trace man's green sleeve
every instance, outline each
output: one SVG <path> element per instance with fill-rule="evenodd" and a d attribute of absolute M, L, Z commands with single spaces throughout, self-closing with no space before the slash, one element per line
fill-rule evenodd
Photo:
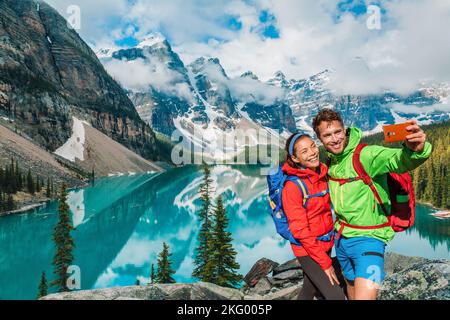
<path fill-rule="evenodd" d="M 431 154 L 432 150 L 432 145 L 427 141 L 422 152 L 414 152 L 404 145 L 402 148 L 390 148 L 374 145 L 368 146 L 361 151 L 361 162 L 369 175 L 372 177 L 390 172 L 397 173 L 402 173 L 413 170 L 419 166 L 427 160 Z"/>

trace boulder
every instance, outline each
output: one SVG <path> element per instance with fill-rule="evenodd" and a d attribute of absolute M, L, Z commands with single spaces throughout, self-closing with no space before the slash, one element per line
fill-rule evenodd
<path fill-rule="evenodd" d="M 222 287 L 211 283 L 201 282 L 193 284 L 190 300 L 241 300 L 244 298 L 244 294 L 239 290 L 230 288 Z"/>
<path fill-rule="evenodd" d="M 276 266 L 273 270 L 273 276 L 278 275 L 276 274 L 282 273 L 286 271 L 293 270 L 301 270 L 301 266 L 299 262 L 296 258 L 293 259 L 288 261 L 280 265 Z"/>
<path fill-rule="evenodd" d="M 387 275 L 391 275 L 407 268 L 414 264 L 419 263 L 423 263 L 427 261 L 427 259 L 420 257 L 416 257 L 406 256 L 394 253 L 388 252 L 385 255 L 385 271 Z"/>
<path fill-rule="evenodd" d="M 165 294 L 167 300 L 190 300 L 191 298 L 191 294 L 193 286 L 193 284 L 154 284 L 153 286 L 157 287 L 162 290 Z"/>
<path fill-rule="evenodd" d="M 273 293 L 267 295 L 262 298 L 265 300 L 296 300 L 299 293 L 302 287 L 302 283 L 298 283 L 294 285 L 277 291 Z"/>
<path fill-rule="evenodd" d="M 88 290 L 84 290 L 60 293 L 50 294 L 40 299 L 43 300 L 114 300 L 118 299 L 122 300 L 126 299 L 133 300 L 162 300 L 167 298 L 167 294 L 162 290 L 155 286 L 128 286 L 126 287 L 117 287 L 102 289 Z"/>
<path fill-rule="evenodd" d="M 263 258 L 262 258 L 255 263 L 251 269 L 246 275 L 244 278 L 245 283 L 249 286 L 252 287 L 256 285 L 260 279 L 268 275 L 273 269 L 279 265 L 279 264 L 269 259 Z"/>
<path fill-rule="evenodd" d="M 262 295 L 266 294 L 271 290 L 272 286 L 267 277 L 263 277 L 265 278 L 261 278 L 256 285 L 252 288 L 250 292 L 255 294 Z"/>
<path fill-rule="evenodd" d="M 292 282 L 297 281 L 303 278 L 303 273 L 301 269 L 292 269 L 285 271 L 277 274 L 273 276 L 273 279 L 276 281 L 287 281 Z"/>
<path fill-rule="evenodd" d="M 450 262 L 447 260 L 431 260 L 423 259 L 423 261 L 414 264 L 398 272 L 392 274 L 385 279 L 380 290 L 379 299 L 382 300 L 450 300 Z"/>

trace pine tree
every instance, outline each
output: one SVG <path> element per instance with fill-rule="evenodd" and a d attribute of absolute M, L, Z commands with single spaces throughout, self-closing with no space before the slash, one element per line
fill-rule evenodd
<path fill-rule="evenodd" d="M 36 185 L 35 189 L 37 193 L 40 193 L 41 189 L 40 179 L 39 176 L 36 176 Z"/>
<path fill-rule="evenodd" d="M 6 210 L 9 211 L 13 210 L 15 209 L 15 205 L 14 200 L 12 194 L 8 194 L 6 206 Z"/>
<path fill-rule="evenodd" d="M 15 159 L 11 158 L 10 169 L 10 180 L 9 182 L 11 186 L 11 193 L 15 193 L 16 191 L 16 187 L 15 170 L 14 160 Z"/>
<path fill-rule="evenodd" d="M 56 247 L 56 251 L 53 260 L 54 269 L 53 273 L 55 274 L 56 278 L 51 284 L 57 288 L 59 292 L 69 291 L 67 284 L 68 275 L 67 270 L 72 263 L 74 259 L 73 255 L 74 243 L 73 239 L 70 233 L 73 229 L 72 222 L 69 213 L 69 207 L 67 203 L 67 193 L 65 189 L 65 185 L 63 185 L 61 191 L 59 202 L 59 220 L 54 229 L 53 238 Z"/>
<path fill-rule="evenodd" d="M 42 272 L 41 277 L 40 283 L 39 285 L 37 299 L 38 299 L 47 295 L 48 293 L 48 289 L 46 276 L 45 272 Z"/>
<path fill-rule="evenodd" d="M 159 252 L 157 263 L 157 267 L 158 267 L 156 275 L 156 283 L 175 283 L 175 281 L 172 276 L 176 272 L 170 268 L 172 263 L 170 260 L 170 256 L 172 255 L 169 251 L 169 247 L 164 241 L 163 245 L 163 249 L 160 254 Z"/>
<path fill-rule="evenodd" d="M 210 176 L 210 171 L 207 165 L 205 163 L 203 166 L 204 175 L 202 184 L 200 186 L 200 199 L 202 203 L 199 213 L 199 218 L 201 225 L 198 237 L 198 245 L 196 249 L 196 253 L 194 263 L 194 268 L 192 276 L 206 282 L 210 282 L 213 276 L 210 272 L 211 271 L 206 269 L 206 265 L 211 253 L 209 243 L 211 240 L 211 224 L 210 213 L 212 205 L 211 203 L 212 185 L 213 181 Z"/>
<path fill-rule="evenodd" d="M 33 194 L 35 193 L 35 187 L 31 173 L 31 172 L 30 168 L 28 171 L 27 178 L 27 189 L 28 193 Z"/>
<path fill-rule="evenodd" d="M 50 178 L 48 177 L 47 181 L 46 196 L 48 198 L 52 197 L 51 196 L 50 182 Z"/>
<path fill-rule="evenodd" d="M 18 163 L 18 161 L 16 161 L 16 173 L 17 187 L 17 191 L 21 190 L 23 189 L 23 185 L 22 176 Z"/>
<path fill-rule="evenodd" d="M 236 260 L 237 253 L 232 246 L 232 237 L 230 232 L 226 231 L 229 222 L 226 211 L 223 205 L 223 201 L 221 196 L 218 196 L 213 216 L 214 217 L 213 234 L 212 240 L 210 243 L 212 254 L 208 262 L 206 267 L 213 276 L 211 282 L 223 287 L 236 287 L 242 279 L 242 276 L 236 272 L 240 267 Z"/>
<path fill-rule="evenodd" d="M 151 267 L 150 278 L 150 282 L 151 284 L 155 283 L 155 274 L 154 265 L 152 262 Z"/>

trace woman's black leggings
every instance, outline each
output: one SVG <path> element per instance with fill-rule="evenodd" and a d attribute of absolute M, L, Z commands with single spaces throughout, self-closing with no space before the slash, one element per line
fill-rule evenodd
<path fill-rule="evenodd" d="M 322 297 L 326 300 L 345 300 L 345 296 L 343 291 L 340 286 L 336 285 L 332 285 L 328 277 L 323 270 L 312 258 L 308 256 L 298 257 L 298 259 L 302 267 L 303 271 L 303 286 L 298 296 L 298 300 L 312 300 L 316 297 Z"/>

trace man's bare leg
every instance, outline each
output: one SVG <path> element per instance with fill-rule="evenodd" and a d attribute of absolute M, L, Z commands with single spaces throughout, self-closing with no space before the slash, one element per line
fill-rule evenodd
<path fill-rule="evenodd" d="M 355 279 L 354 286 L 354 299 L 357 300 L 376 300 L 377 298 L 378 293 L 379 289 L 379 285 L 376 283 L 370 280 L 363 278 L 358 277 Z"/>
<path fill-rule="evenodd" d="M 355 285 L 354 281 L 352 281 L 345 279 L 347 288 L 347 298 L 350 300 L 354 300 L 355 298 Z"/>

